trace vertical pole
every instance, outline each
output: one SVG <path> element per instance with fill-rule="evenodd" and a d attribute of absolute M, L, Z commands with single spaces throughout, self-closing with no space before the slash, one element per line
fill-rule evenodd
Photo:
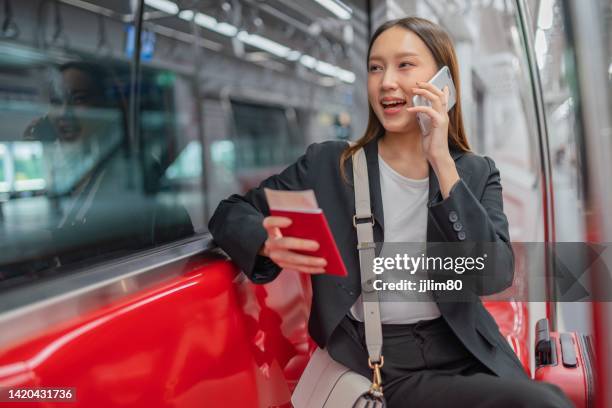
<path fill-rule="evenodd" d="M 141 48 L 143 18 L 144 4 L 144 0 L 134 0 L 132 4 L 134 19 L 134 53 L 132 57 L 130 89 L 129 116 L 128 126 L 129 128 L 130 153 L 139 152 L 140 148 L 139 144 L 140 136 L 140 118 L 140 76 L 141 58 L 140 60 Z"/>
<path fill-rule="evenodd" d="M 528 16 L 528 10 L 525 0 L 515 0 L 515 7 L 517 11 L 517 23 L 524 43 L 529 70 L 531 89 L 534 100 L 535 116 L 538 128 L 538 141 L 540 160 L 540 177 L 541 181 L 544 218 L 544 262 L 546 282 L 546 310 L 551 330 L 557 330 L 557 310 L 553 263 L 555 236 L 555 226 L 553 186 L 550 157 L 548 132 L 544 107 L 543 94 L 541 82 L 535 56 L 531 25 Z"/>
<path fill-rule="evenodd" d="M 202 162 L 201 167 L 201 186 L 203 197 L 203 218 L 207 224 L 211 214 L 210 185 L 209 178 L 212 173 L 212 166 L 210 162 L 211 155 L 210 152 L 210 143 L 207 139 L 205 131 L 203 110 L 204 108 L 204 100 L 201 89 L 200 79 L 200 75 L 203 70 L 203 49 L 200 45 L 201 28 L 195 22 L 195 11 L 191 20 L 192 32 L 194 40 L 192 44 L 194 59 L 192 77 L 192 95 L 195 102 L 195 112 L 197 131 L 201 145 L 201 158 Z"/>

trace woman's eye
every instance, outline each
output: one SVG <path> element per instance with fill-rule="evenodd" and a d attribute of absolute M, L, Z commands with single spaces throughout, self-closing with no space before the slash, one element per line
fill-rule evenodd
<path fill-rule="evenodd" d="M 414 66 L 414 64 L 407 62 L 402 62 L 401 64 L 400 62 L 400 67 L 410 66 Z"/>
<path fill-rule="evenodd" d="M 376 65 L 372 65 L 369 67 L 369 71 L 372 72 L 380 69 L 380 66 Z"/>

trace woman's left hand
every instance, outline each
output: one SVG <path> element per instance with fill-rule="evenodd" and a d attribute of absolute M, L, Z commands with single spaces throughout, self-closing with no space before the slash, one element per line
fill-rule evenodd
<path fill-rule="evenodd" d="M 423 106 L 415 106 L 407 108 L 407 111 L 417 113 L 425 113 L 431 120 L 431 130 L 427 135 L 423 135 L 422 146 L 423 144 L 423 151 L 428 161 L 433 165 L 435 161 L 446 158 L 450 156 L 448 145 L 448 134 L 449 118 L 447 110 L 449 92 L 447 86 L 442 90 L 438 89 L 435 85 L 425 82 L 417 82 L 418 87 L 412 89 L 413 93 L 421 96 L 429 100 L 432 105 L 431 107 Z"/>

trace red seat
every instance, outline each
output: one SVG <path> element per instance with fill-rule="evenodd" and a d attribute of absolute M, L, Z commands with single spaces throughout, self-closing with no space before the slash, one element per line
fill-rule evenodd
<path fill-rule="evenodd" d="M 529 345 L 529 315 L 528 308 L 525 302 L 509 301 L 484 301 L 484 306 L 489 311 L 496 321 L 499 327 L 500 332 L 509 343 L 517 355 L 527 373 L 530 374 Z"/>

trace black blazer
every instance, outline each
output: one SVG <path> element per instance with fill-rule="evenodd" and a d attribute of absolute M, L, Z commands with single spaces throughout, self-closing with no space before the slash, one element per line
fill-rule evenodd
<path fill-rule="evenodd" d="M 333 332 L 360 294 L 360 280 L 356 231 L 352 224 L 355 209 L 352 182 L 352 161 L 348 159 L 345 169 L 349 184 L 340 175 L 340 155 L 347 145 L 343 140 L 311 144 L 305 154 L 279 174 L 264 180 L 259 187 L 251 190 L 243 196 L 233 195 L 220 203 L 209 223 L 209 229 L 215 241 L 247 275 L 254 283 L 265 283 L 274 279 L 282 269 L 269 259 L 258 254 L 267 236 L 261 222 L 269 212 L 263 189 L 298 190 L 313 189 L 320 207 L 324 212 L 350 276 L 344 277 L 325 275 L 312 275 L 313 298 L 309 323 L 310 336 L 323 348 Z M 448 197 L 443 201 L 435 174 L 430 166 L 427 235 L 427 242 L 448 242 L 461 241 L 498 242 L 499 249 L 495 257 L 495 279 L 485 279 L 473 287 L 473 300 L 457 302 L 436 300 L 443 317 L 464 345 L 484 364 L 499 376 L 526 376 L 522 366 L 492 317 L 483 306 L 478 296 L 499 292 L 512 284 L 514 267 L 514 257 L 509 243 L 508 224 L 503 209 L 500 175 L 491 159 L 474 154 L 451 150 L 460 179 L 452 188 Z M 374 236 L 376 242 L 384 242 L 384 221 L 378 161 L 378 140 L 373 140 L 364 147 L 368 166 L 372 211 L 375 219 Z M 462 228 L 457 232 L 453 226 L 458 221 Z M 491 267 L 482 272 L 491 274 Z"/>

